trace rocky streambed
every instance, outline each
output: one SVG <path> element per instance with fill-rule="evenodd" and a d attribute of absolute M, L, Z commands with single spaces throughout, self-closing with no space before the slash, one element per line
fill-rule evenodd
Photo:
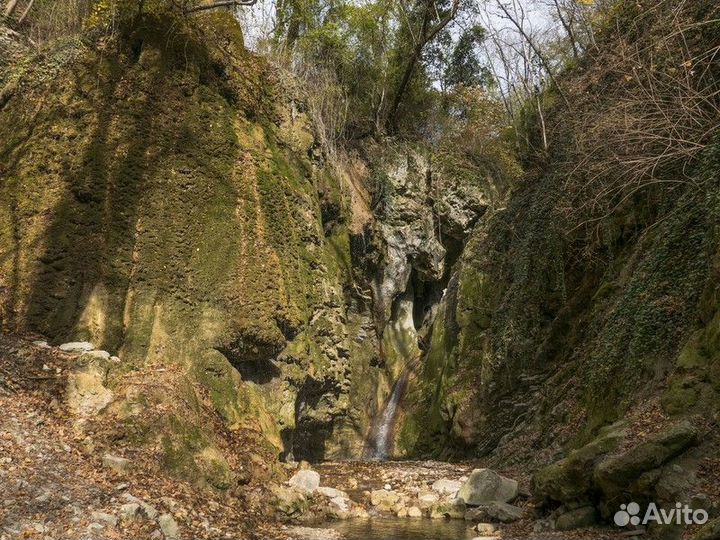
<path fill-rule="evenodd" d="M 433 461 L 399 461 L 377 462 L 346 461 L 317 464 L 299 464 L 285 485 L 276 487 L 274 492 L 278 500 L 277 508 L 285 515 L 287 536 L 299 538 L 399 538 L 424 538 L 447 539 L 455 538 L 536 536 L 542 533 L 552 536 L 558 532 L 543 530 L 543 522 L 539 521 L 529 500 L 529 491 L 524 484 L 490 469 L 480 468 L 471 463 L 449 463 Z M 587 521 L 572 523 L 572 528 L 585 527 L 592 524 Z"/>

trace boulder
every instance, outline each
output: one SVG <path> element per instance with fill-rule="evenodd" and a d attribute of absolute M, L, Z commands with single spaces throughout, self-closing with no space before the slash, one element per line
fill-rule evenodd
<path fill-rule="evenodd" d="M 522 508 L 500 501 L 491 501 L 469 510 L 464 515 L 465 520 L 477 522 L 493 522 L 510 523 L 521 519 L 523 512 Z"/>
<path fill-rule="evenodd" d="M 466 504 L 473 505 L 479 505 L 486 502 L 494 501 L 509 502 L 518 496 L 518 485 L 517 481 L 507 478 L 490 469 L 475 469 L 469 476 L 458 492 L 457 497 L 463 500 Z"/>
<path fill-rule="evenodd" d="M 461 482 L 457 480 L 452 480 L 445 478 L 437 480 L 432 484 L 432 489 L 437 492 L 441 494 L 455 496 L 462 486 Z"/>
<path fill-rule="evenodd" d="M 594 465 L 607 454 L 616 448 L 627 435 L 624 423 L 618 423 L 601 430 L 597 438 L 581 448 L 572 451 L 568 456 L 537 471 L 532 480 L 532 490 L 535 497 L 542 503 L 550 501 L 557 501 L 562 502 L 586 499 L 592 487 L 592 477 Z"/>
<path fill-rule="evenodd" d="M 593 474 L 593 480 L 595 484 L 603 493 L 606 500 L 612 500 L 633 492 L 632 485 L 644 475 L 646 481 L 638 484 L 645 492 L 662 477 L 661 470 L 654 474 L 644 474 L 658 469 L 667 462 L 698 442 L 699 436 L 699 430 L 687 420 L 683 420 L 640 444 L 621 452 L 608 457 L 596 465 Z M 666 472 L 673 472 L 670 468 Z"/>
<path fill-rule="evenodd" d="M 564 531 L 583 528 L 591 526 L 596 523 L 598 518 L 596 509 L 592 506 L 585 506 L 563 513 L 556 518 L 554 528 L 559 531 Z"/>
<path fill-rule="evenodd" d="M 308 469 L 303 469 L 295 473 L 289 481 L 290 485 L 306 492 L 313 493 L 320 486 L 320 475 L 315 471 Z"/>

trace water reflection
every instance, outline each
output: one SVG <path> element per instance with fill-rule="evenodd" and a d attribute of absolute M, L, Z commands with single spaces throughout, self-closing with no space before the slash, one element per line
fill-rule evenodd
<path fill-rule="evenodd" d="M 423 519 L 401 518 L 384 518 L 377 517 L 365 519 L 352 519 L 333 523 L 325 527 L 333 529 L 340 533 L 348 540 L 457 540 L 470 539 L 476 536 L 470 527 L 470 523 L 463 520 Z"/>

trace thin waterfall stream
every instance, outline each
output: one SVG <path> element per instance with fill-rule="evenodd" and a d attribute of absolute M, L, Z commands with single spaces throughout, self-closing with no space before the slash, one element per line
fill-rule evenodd
<path fill-rule="evenodd" d="M 385 407 L 381 416 L 374 438 L 370 445 L 371 451 L 370 459 L 377 460 L 385 460 L 391 457 L 393 448 L 393 434 L 397 416 L 398 408 L 406 389 L 410 371 L 406 366 L 394 386 L 388 402 Z"/>

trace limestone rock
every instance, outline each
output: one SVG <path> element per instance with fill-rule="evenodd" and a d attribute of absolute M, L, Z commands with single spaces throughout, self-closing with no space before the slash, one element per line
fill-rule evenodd
<path fill-rule="evenodd" d="M 117 472 L 124 473 L 128 471 L 131 465 L 131 461 L 128 459 L 110 454 L 105 454 L 102 459 L 103 464 L 107 467 L 112 469 Z"/>
<path fill-rule="evenodd" d="M 320 486 L 315 490 L 320 494 L 332 499 L 338 497 L 343 498 L 347 498 L 348 496 L 346 492 L 330 487 Z"/>
<path fill-rule="evenodd" d="M 136 519 L 140 516 L 140 512 L 141 506 L 137 503 L 126 503 L 121 506 L 119 512 L 120 519 L 123 521 L 132 521 Z"/>
<path fill-rule="evenodd" d="M 494 535 L 497 531 L 496 526 L 490 523 L 479 523 L 473 528 L 481 537 L 486 536 L 490 536 Z"/>
<path fill-rule="evenodd" d="M 70 342 L 59 345 L 59 348 L 61 351 L 71 353 L 81 353 L 91 351 L 95 349 L 95 347 L 92 343 L 88 342 Z"/>
<path fill-rule="evenodd" d="M 422 512 L 420 508 L 416 506 L 412 506 L 407 509 L 407 516 L 411 518 L 421 518 L 422 516 Z"/>
<path fill-rule="evenodd" d="M 114 400 L 113 392 L 105 386 L 108 369 L 107 361 L 97 357 L 83 355 L 78 366 L 73 369 L 68 378 L 66 399 L 70 410 L 75 414 L 82 417 L 92 416 L 101 411 Z"/>
<path fill-rule="evenodd" d="M 125 493 L 122 495 L 122 499 L 127 501 L 132 504 L 138 504 L 140 507 L 142 515 L 143 514 L 149 519 L 153 520 L 157 517 L 159 513 L 155 507 L 148 503 L 134 496 L 129 493 Z"/>
<path fill-rule="evenodd" d="M 595 508 L 591 506 L 584 506 L 564 513 L 558 516 L 555 521 L 555 529 L 559 531 L 563 531 L 587 527 L 591 526 L 597 522 L 597 512 Z"/>
<path fill-rule="evenodd" d="M 522 509 L 501 501 L 491 501 L 469 510 L 465 513 L 464 518 L 469 521 L 482 522 L 493 522 L 510 523 L 518 520 L 522 517 L 523 513 Z"/>
<path fill-rule="evenodd" d="M 509 502 L 518 496 L 518 485 L 517 481 L 507 478 L 490 469 L 475 469 L 469 476 L 467 481 L 463 484 L 459 491 L 457 496 L 467 504 L 472 505 L 478 505 L 486 502 L 493 501 Z"/>
<path fill-rule="evenodd" d="M 276 486 L 270 487 L 274 497 L 274 507 L 280 512 L 288 516 L 296 516 L 301 515 L 307 511 L 308 507 L 308 502 L 304 491 L 295 487 Z"/>
<path fill-rule="evenodd" d="M 308 469 L 303 469 L 295 473 L 289 481 L 290 485 L 309 493 L 312 493 L 317 490 L 320 484 L 320 475 L 315 471 Z"/>
<path fill-rule="evenodd" d="M 462 486 L 461 482 L 457 480 L 452 480 L 445 478 L 437 480 L 432 484 L 432 489 L 437 492 L 441 494 L 454 495 L 459 491 Z"/>
<path fill-rule="evenodd" d="M 94 522 L 103 524 L 104 526 L 108 526 L 115 527 L 118 522 L 118 518 L 112 514 L 97 511 L 93 511 L 90 516 L 90 519 Z"/>
<path fill-rule="evenodd" d="M 454 501 L 440 503 L 432 507 L 430 514 L 431 519 L 440 519 L 444 518 L 455 519 L 463 519 L 466 512 L 466 504 L 459 499 L 453 500 Z"/>
<path fill-rule="evenodd" d="M 378 510 L 388 512 L 392 511 L 395 505 L 400 499 L 399 494 L 393 491 L 389 491 L 384 489 L 372 491 L 370 497 L 371 501 L 371 505 L 377 507 Z"/>
<path fill-rule="evenodd" d="M 421 509 L 425 509 L 429 508 L 435 504 L 439 501 L 439 497 L 437 493 L 431 492 L 421 492 L 418 497 L 418 503 Z"/>
<path fill-rule="evenodd" d="M 166 513 L 159 516 L 158 523 L 166 539 L 174 539 L 178 538 L 179 532 L 179 528 L 177 523 L 171 514 Z"/>

